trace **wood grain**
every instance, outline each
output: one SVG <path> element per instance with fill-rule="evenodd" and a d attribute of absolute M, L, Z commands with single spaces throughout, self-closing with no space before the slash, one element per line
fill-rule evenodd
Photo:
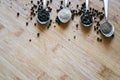
<path fill-rule="evenodd" d="M 96 35 L 96 31 L 95 33 L 92 26 L 90 29 L 86 29 L 81 26 L 79 20 L 79 16 L 74 18 L 74 20 L 69 22 L 68 24 L 62 25 L 60 26 L 55 23 L 55 17 L 57 16 L 56 9 L 58 9 L 60 4 L 60 0 L 53 0 L 53 3 L 49 5 L 52 7 L 51 19 L 54 21 L 49 29 L 45 28 L 41 28 L 45 26 L 37 24 L 35 27 L 34 24 L 36 22 L 36 18 L 33 18 L 33 21 L 29 20 L 30 9 L 31 5 L 30 0 L 0 0 L 0 55 L 0 80 L 120 80 L 120 42 L 119 44 L 120 38 L 120 0 L 110 0 L 109 9 L 109 16 L 110 22 L 112 22 L 115 28 L 115 37 L 113 38 L 105 38 L 100 35 Z M 97 0 L 91 0 L 90 2 L 90 6 L 102 11 L 101 9 L 103 6 L 103 1 Z M 70 0 L 72 5 L 71 4 L 70 9 L 74 9 L 76 8 L 76 4 L 81 4 L 85 1 L 83 0 Z M 103 41 L 101 43 L 96 40 L 97 36 L 102 37 Z M 20 14 L 19 18 L 16 15 L 18 11 Z M 80 24 L 77 30 L 76 29 L 76 24 Z M 40 33 L 40 37 L 36 37 L 38 32 Z M 26 22 L 29 22 L 28 26 L 26 26 Z M 34 0 L 35 4 L 37 0 Z M 74 39 L 74 36 L 76 36 L 76 39 Z M 31 42 L 28 41 L 31 39 Z"/>

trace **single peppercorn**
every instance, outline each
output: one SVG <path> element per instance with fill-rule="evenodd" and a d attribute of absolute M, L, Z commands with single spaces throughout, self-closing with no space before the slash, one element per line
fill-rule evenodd
<path fill-rule="evenodd" d="M 41 36 L 40 35 L 40 33 L 37 33 L 37 37 Z"/>
<path fill-rule="evenodd" d="M 28 22 L 26 22 L 26 26 L 28 26 Z"/>
<path fill-rule="evenodd" d="M 17 13 L 17 17 L 19 17 L 20 13 L 18 11 Z"/>

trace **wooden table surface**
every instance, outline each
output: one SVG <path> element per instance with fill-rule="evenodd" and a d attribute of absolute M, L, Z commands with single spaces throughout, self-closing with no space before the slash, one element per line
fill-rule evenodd
<path fill-rule="evenodd" d="M 94 30 L 93 31 L 93 26 L 89 29 L 84 28 L 80 26 L 79 17 L 75 17 L 75 19 L 68 24 L 66 25 L 60 26 L 55 23 L 55 17 L 57 16 L 56 9 L 58 9 L 60 4 L 60 0 L 53 0 L 53 3 L 49 5 L 52 7 L 51 19 L 54 21 L 49 29 L 45 28 L 41 28 L 41 25 L 37 24 L 35 28 L 34 23 L 36 22 L 36 18 L 33 18 L 33 21 L 29 20 L 30 16 L 29 17 L 31 2 L 30 4 L 30 0 L 0 0 L 0 80 L 120 80 L 120 0 L 110 0 L 109 5 L 109 16 L 110 22 L 114 25 L 115 29 L 115 34 L 114 38 L 106 38 L 102 37 L 99 33 L 98 36 Z M 90 6 L 95 8 L 101 11 L 101 9 L 103 6 L 103 1 L 99 0 L 91 0 L 90 2 Z M 81 4 L 86 0 L 71 0 L 71 6 L 69 7 L 75 9 L 76 5 L 77 4 Z M 96 41 L 97 37 L 98 37 L 102 38 L 103 42 L 100 42 Z M 16 16 L 17 12 L 19 12 L 21 16 L 17 17 Z M 78 30 L 76 30 L 76 24 L 79 24 Z M 40 37 L 36 37 L 38 32 L 40 33 Z M 26 22 L 29 22 L 28 26 L 26 26 Z M 35 4 L 37 0 L 34 0 Z M 31 38 L 31 42 L 29 41 Z"/>

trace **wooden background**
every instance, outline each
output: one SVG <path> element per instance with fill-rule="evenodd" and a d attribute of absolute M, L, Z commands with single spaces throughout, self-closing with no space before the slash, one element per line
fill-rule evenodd
<path fill-rule="evenodd" d="M 67 25 L 59 26 L 58 25 L 54 23 L 55 17 L 57 16 L 56 9 L 58 9 L 58 5 L 60 5 L 60 0 L 53 0 L 53 3 L 49 5 L 53 8 L 51 16 L 52 20 L 53 18 L 53 23 L 49 29 L 41 29 L 41 25 L 37 24 L 35 28 L 34 24 L 36 21 L 35 17 L 32 21 L 29 20 L 30 6 L 33 6 L 30 4 L 30 0 L 0 0 L 0 80 L 120 80 L 120 0 L 110 0 L 109 13 L 109 18 L 115 28 L 115 36 L 114 38 L 110 38 L 108 39 L 101 36 L 100 34 L 98 35 L 94 31 L 92 26 L 91 29 L 85 29 L 79 25 L 78 30 L 76 30 L 76 24 L 80 24 L 79 19 L 79 17 L 75 17 L 75 19 L 68 24 Z M 97 0 L 91 0 L 90 2 L 90 6 L 95 8 L 99 10 L 103 7 L 103 1 Z M 70 0 L 72 5 L 69 7 L 75 9 L 76 5 L 77 4 L 81 4 L 86 0 Z M 95 38 L 100 37 L 104 40 L 102 42 L 98 42 Z M 17 17 L 16 16 L 17 12 L 19 12 L 21 16 Z M 26 21 L 30 22 L 28 26 L 26 26 Z M 40 37 L 36 37 L 38 32 L 40 33 Z M 35 4 L 37 0 L 34 0 Z M 76 36 L 76 39 L 74 39 L 74 36 Z M 31 39 L 31 42 L 28 41 Z M 54 25 L 56 25 L 55 29 Z"/>

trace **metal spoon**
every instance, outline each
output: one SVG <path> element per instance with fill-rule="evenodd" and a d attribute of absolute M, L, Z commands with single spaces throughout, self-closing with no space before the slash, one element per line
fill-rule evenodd
<path fill-rule="evenodd" d="M 48 14 L 48 19 L 45 21 L 41 21 L 38 17 L 39 14 L 42 14 L 38 11 L 37 17 L 37 21 L 41 24 L 45 24 L 49 22 L 50 20 L 50 13 L 47 11 L 46 10 L 47 1 L 45 0 L 43 0 L 43 10 L 45 10 Z"/>
<path fill-rule="evenodd" d="M 63 9 L 59 11 L 58 15 L 58 19 L 61 21 L 59 22 L 66 23 L 71 19 L 72 15 L 71 11 L 67 8 L 68 0 L 64 0 L 64 8 Z M 69 14 L 69 15 L 68 16 L 68 14 Z M 66 19 L 67 18 L 69 19 Z"/>
<path fill-rule="evenodd" d="M 109 24 L 108 17 L 108 10 L 109 0 L 104 0 L 105 13 L 105 17 L 106 21 L 100 26 L 100 30 L 102 34 L 106 37 L 111 37 L 114 33 L 114 27 L 110 22 Z"/>
<path fill-rule="evenodd" d="M 85 27 L 88 27 L 92 25 L 93 23 L 94 18 L 93 17 L 90 13 L 89 10 L 89 2 L 90 1 L 86 0 L 86 12 L 80 16 L 80 20 L 81 24 Z M 85 23 L 83 22 L 85 18 L 90 22 L 88 24 L 87 22 Z M 87 18 L 85 17 L 89 17 L 89 19 Z"/>

